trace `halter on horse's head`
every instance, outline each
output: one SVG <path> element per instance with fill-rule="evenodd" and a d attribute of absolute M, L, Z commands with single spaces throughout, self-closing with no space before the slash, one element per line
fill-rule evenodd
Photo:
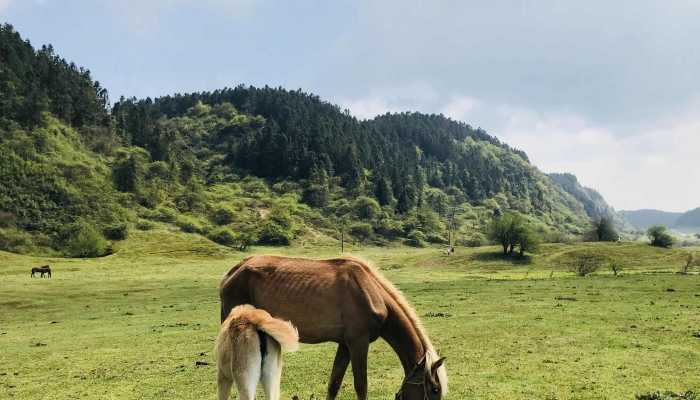
<path fill-rule="evenodd" d="M 442 399 L 442 389 L 438 378 L 437 371 L 443 363 L 446 358 L 440 358 L 428 368 L 426 365 L 425 355 L 417 364 L 409 374 L 405 377 L 399 390 L 395 396 L 395 400 L 438 400 Z"/>

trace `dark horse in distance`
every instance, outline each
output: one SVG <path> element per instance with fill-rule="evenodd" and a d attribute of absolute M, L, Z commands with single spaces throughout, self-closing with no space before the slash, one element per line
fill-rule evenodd
<path fill-rule="evenodd" d="M 41 278 L 43 278 L 44 274 L 48 274 L 48 278 L 51 278 L 51 269 L 49 265 L 45 265 L 40 267 L 35 267 L 31 269 L 31 277 L 35 277 L 35 274 L 39 273 Z"/>
<path fill-rule="evenodd" d="M 355 390 L 359 400 L 367 400 L 367 359 L 369 344 L 380 337 L 387 341 L 397 355 L 404 369 L 405 377 L 395 398 L 401 400 L 440 400 L 447 391 L 447 375 L 443 363 L 444 359 L 439 357 L 415 312 L 401 293 L 375 269 L 363 261 L 351 258 L 317 260 L 269 256 L 253 256 L 245 259 L 229 271 L 220 282 L 221 320 L 225 320 L 232 308 L 246 303 L 267 311 L 274 317 L 289 321 L 297 327 L 301 343 L 336 342 L 338 346 L 328 386 L 327 400 L 335 400 L 348 365 L 352 364 Z"/>

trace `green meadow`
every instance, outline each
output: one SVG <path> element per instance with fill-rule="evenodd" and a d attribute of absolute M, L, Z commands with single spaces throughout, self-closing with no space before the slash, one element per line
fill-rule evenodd
<path fill-rule="evenodd" d="M 446 358 L 451 390 L 446 399 L 634 399 L 636 394 L 659 390 L 700 391 L 700 274 L 676 274 L 684 259 L 681 250 L 658 249 L 639 243 L 546 244 L 530 260 L 514 261 L 501 258 L 496 247 L 458 248 L 454 256 L 446 256 L 438 248 L 376 247 L 349 247 L 349 253 L 371 261 L 402 290 L 416 308 L 436 346 Z M 219 322 L 218 281 L 222 275 L 248 253 L 232 251 L 198 236 L 162 229 L 145 232 L 134 231 L 127 240 L 119 243 L 114 255 L 96 259 L 41 258 L 0 252 L 0 399 L 214 399 L 216 388 L 212 349 Z M 325 398 L 325 388 L 335 350 L 334 345 L 303 345 L 298 353 L 286 354 L 282 398 Z M 403 376 L 400 364 L 388 346 L 380 340 L 370 347 L 370 399 L 391 399 Z M 565 267 L 581 251 L 612 256 L 624 269 L 617 278 L 606 266 L 588 277 L 578 277 Z M 254 247 L 250 252 L 315 257 L 338 256 L 337 246 L 315 244 L 309 247 Z M 30 279 L 30 267 L 49 263 L 54 271 L 53 279 Z M 339 398 L 354 399 L 350 370 Z"/>

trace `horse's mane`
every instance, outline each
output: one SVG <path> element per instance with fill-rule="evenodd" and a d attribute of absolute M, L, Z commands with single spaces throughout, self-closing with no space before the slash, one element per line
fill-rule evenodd
<path fill-rule="evenodd" d="M 426 368 L 429 372 L 434 363 L 440 358 L 435 349 L 426 332 L 422 322 L 416 313 L 415 309 L 411 306 L 401 291 L 397 288 L 376 268 L 370 262 L 354 257 L 348 256 L 344 256 L 340 258 L 359 263 L 365 266 L 379 284 L 391 297 L 399 306 L 414 327 L 425 350 Z M 437 372 L 438 378 L 443 394 L 447 393 L 448 389 L 448 378 L 444 365 L 439 367 Z"/>

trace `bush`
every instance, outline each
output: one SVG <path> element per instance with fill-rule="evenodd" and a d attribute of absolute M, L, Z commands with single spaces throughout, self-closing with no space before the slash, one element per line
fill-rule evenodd
<path fill-rule="evenodd" d="M 82 258 L 91 257 L 98 257 L 108 254 L 109 244 L 105 239 L 100 231 L 92 225 L 85 222 L 81 222 L 73 225 L 69 228 L 68 239 L 66 245 L 66 252 L 69 256 Z"/>
<path fill-rule="evenodd" d="M 363 242 L 371 238 L 373 233 L 372 226 L 369 224 L 360 222 L 352 224 L 349 228 L 349 231 L 351 235 Z"/>
<path fill-rule="evenodd" d="M 154 215 L 154 219 L 163 222 L 167 222 L 171 223 L 174 222 L 178 214 L 177 211 L 171 208 L 165 206 L 156 208 L 156 212 Z"/>
<path fill-rule="evenodd" d="M 426 247 L 427 245 L 426 241 L 426 237 L 424 233 L 418 230 L 413 230 L 407 235 L 407 239 L 404 240 L 404 244 L 414 247 Z"/>
<path fill-rule="evenodd" d="M 293 232 L 289 229 L 273 221 L 268 220 L 263 224 L 258 241 L 259 244 L 278 245 L 289 245 L 294 237 Z"/>
<path fill-rule="evenodd" d="M 467 238 L 457 240 L 456 243 L 459 245 L 469 247 L 480 247 L 486 244 L 487 242 L 486 238 L 482 235 L 478 234 L 475 234 Z"/>
<path fill-rule="evenodd" d="M 380 221 L 376 229 L 377 234 L 389 239 L 394 239 L 400 236 L 403 232 L 404 228 L 401 222 L 393 219 L 385 218 Z"/>
<path fill-rule="evenodd" d="M 128 236 L 128 227 L 126 223 L 118 223 L 107 226 L 103 230 L 104 236 L 111 240 L 125 240 Z"/>
<path fill-rule="evenodd" d="M 307 204 L 313 207 L 324 207 L 328 204 L 330 193 L 329 188 L 325 185 L 321 185 L 313 184 L 306 188 L 303 193 L 302 197 L 302 201 Z"/>
<path fill-rule="evenodd" d="M 381 209 L 378 203 L 375 199 L 365 196 L 359 196 L 355 201 L 353 205 L 356 214 L 360 219 L 365 220 L 373 220 L 378 216 L 381 211 Z"/>
<path fill-rule="evenodd" d="M 610 268 L 614 275 L 617 276 L 621 273 L 623 269 L 622 265 L 616 262 L 612 262 L 611 264 L 610 262 Z"/>
<path fill-rule="evenodd" d="M 650 239 L 650 245 L 657 247 L 670 248 L 674 243 L 674 239 L 668 232 L 667 228 L 663 226 L 659 225 L 651 226 L 647 231 L 647 235 Z"/>
<path fill-rule="evenodd" d="M 679 272 L 683 274 L 687 274 L 690 272 L 691 268 L 696 266 L 700 267 L 700 257 L 698 254 L 692 253 L 687 253 L 685 262 L 681 268 Z"/>
<path fill-rule="evenodd" d="M 229 207 L 225 206 L 221 206 L 216 209 L 212 216 L 212 221 L 218 225 L 227 225 L 233 222 L 235 215 L 235 211 Z"/>
<path fill-rule="evenodd" d="M 435 233 L 430 233 L 426 235 L 426 239 L 429 243 L 440 244 L 447 244 L 447 239 L 443 236 L 439 234 Z"/>
<path fill-rule="evenodd" d="M 175 225 L 179 227 L 183 232 L 190 233 L 203 233 L 204 229 L 201 223 L 195 219 L 191 217 L 185 216 L 179 216 L 176 220 Z"/>
<path fill-rule="evenodd" d="M 139 230 L 145 231 L 153 229 L 155 226 L 152 222 L 145 220 L 139 220 L 136 224 L 136 228 Z"/>
<path fill-rule="evenodd" d="M 259 240 L 257 233 L 250 231 L 246 231 L 238 234 L 236 239 L 238 247 L 240 251 L 246 251 L 248 247 L 255 243 Z"/>
<path fill-rule="evenodd" d="M 210 232 L 208 236 L 209 239 L 217 243 L 227 246 L 231 246 L 235 244 L 236 240 L 236 236 L 230 229 L 223 227 L 219 227 Z"/>
<path fill-rule="evenodd" d="M 598 270 L 602 266 L 606 259 L 602 256 L 594 253 L 581 253 L 576 256 L 569 264 L 569 270 L 575 273 L 579 276 L 584 277 Z"/>
<path fill-rule="evenodd" d="M 0 250 L 19 252 L 21 249 L 26 248 L 32 247 L 33 244 L 32 237 L 30 234 L 24 231 L 12 228 L 10 229 L 0 229 Z"/>

